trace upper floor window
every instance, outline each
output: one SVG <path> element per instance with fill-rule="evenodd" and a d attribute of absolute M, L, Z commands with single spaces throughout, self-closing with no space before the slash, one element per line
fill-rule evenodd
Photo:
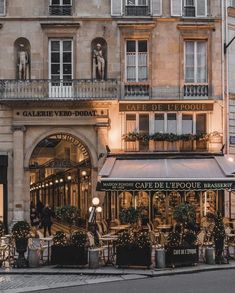
<path fill-rule="evenodd" d="M 111 15 L 114 16 L 123 16 L 121 15 L 130 16 L 150 16 L 148 15 L 158 16 L 162 15 L 162 0 L 111 0 Z"/>
<path fill-rule="evenodd" d="M 207 15 L 207 0 L 171 0 L 171 15 L 174 16 L 197 17 L 206 17 Z"/>
<path fill-rule="evenodd" d="M 7 1 L 3 0 L 0 0 L 0 15 L 5 15 L 5 5 L 6 7 L 5 2 Z"/>
<path fill-rule="evenodd" d="M 148 54 L 147 41 L 145 40 L 130 40 L 126 42 L 126 80 L 130 82 L 137 82 L 146 81 L 148 78 Z"/>
<path fill-rule="evenodd" d="M 51 15 L 71 15 L 72 13 L 72 0 L 50 0 L 49 13 Z"/>
<path fill-rule="evenodd" d="M 185 66 L 184 75 L 185 83 L 207 83 L 207 42 L 205 41 L 186 41 L 185 44 Z"/>
<path fill-rule="evenodd" d="M 125 11 L 125 15 L 132 16 L 145 16 L 150 14 L 150 9 L 149 0 L 126 0 Z"/>

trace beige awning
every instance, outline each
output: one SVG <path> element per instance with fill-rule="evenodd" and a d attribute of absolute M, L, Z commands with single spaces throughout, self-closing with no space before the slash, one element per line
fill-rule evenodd
<path fill-rule="evenodd" d="M 231 189 L 233 184 L 235 184 L 235 163 L 228 161 L 225 156 L 200 157 L 191 158 L 193 157 L 158 158 L 148 158 L 144 159 L 132 158 L 111 157 L 107 158 L 105 163 L 99 174 L 100 176 L 100 190 L 206 190 L 210 189 L 217 190 Z"/>

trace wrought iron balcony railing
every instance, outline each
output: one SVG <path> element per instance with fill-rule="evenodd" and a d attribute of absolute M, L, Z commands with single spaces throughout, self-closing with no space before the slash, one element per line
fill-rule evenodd
<path fill-rule="evenodd" d="M 142 96 L 149 97 L 150 95 L 150 90 L 149 85 L 145 84 L 146 85 L 125 85 L 124 88 L 124 96 L 127 97 L 144 97 Z"/>
<path fill-rule="evenodd" d="M 59 81 L 51 80 L 0 80 L 0 100 L 15 100 L 26 99 L 30 100 L 39 99 L 45 100 L 46 99 L 83 99 L 87 100 L 91 99 L 117 99 L 119 96 L 119 86 L 117 80 L 111 79 L 103 81 L 94 80 L 86 79 L 80 80 L 70 80 L 72 81 L 58 80 Z"/>
<path fill-rule="evenodd" d="M 187 97 L 208 97 L 208 84 L 185 84 L 184 87 L 184 96 Z"/>
<path fill-rule="evenodd" d="M 146 16 L 150 15 L 150 7 L 148 5 L 142 6 L 125 6 L 125 15 L 128 16 Z"/>
<path fill-rule="evenodd" d="M 70 5 L 52 5 L 50 6 L 49 7 L 49 15 L 61 16 L 72 15 L 72 6 Z"/>

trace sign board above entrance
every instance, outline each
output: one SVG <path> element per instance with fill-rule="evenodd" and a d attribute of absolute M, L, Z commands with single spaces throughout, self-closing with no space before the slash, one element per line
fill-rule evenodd
<path fill-rule="evenodd" d="M 34 109 L 32 110 L 18 110 L 14 112 L 15 116 L 15 117 L 32 118 L 42 118 L 40 117 L 47 118 L 80 118 L 99 117 L 104 117 L 108 116 L 108 110 L 106 109 L 85 109 L 73 110 L 75 109 L 67 110 L 59 110 L 39 109 Z"/>
<path fill-rule="evenodd" d="M 221 181 L 164 181 L 109 181 L 101 181 L 100 190 L 105 191 L 110 191 L 114 190 L 118 191 L 131 191 L 138 190 L 145 191 L 143 190 L 150 191 L 155 191 L 178 190 L 205 190 L 203 191 L 210 190 L 222 190 L 231 189 L 233 184 L 235 183 L 235 177 L 233 182 L 232 179 L 228 181 L 225 180 Z"/>
<path fill-rule="evenodd" d="M 173 112 L 182 111 L 213 111 L 213 103 L 134 103 L 120 103 L 119 106 L 119 111 L 122 112 L 132 112 L 151 111 L 162 112 L 166 112 L 175 111 Z"/>

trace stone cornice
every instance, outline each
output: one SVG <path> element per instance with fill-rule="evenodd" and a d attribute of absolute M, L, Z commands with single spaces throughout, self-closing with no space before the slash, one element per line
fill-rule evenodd
<path fill-rule="evenodd" d="M 200 24 L 196 23 L 198 24 L 178 24 L 177 27 L 178 30 L 190 31 L 201 30 L 213 30 L 215 29 L 215 25 L 213 24 Z"/>
<path fill-rule="evenodd" d="M 65 22 L 42 22 L 40 23 L 43 30 L 44 29 L 48 29 L 55 28 L 72 29 L 70 28 L 75 29 L 73 28 L 78 29 L 80 27 L 80 23 L 76 22 L 71 23 Z"/>
<path fill-rule="evenodd" d="M 117 24 L 121 29 L 129 29 L 146 30 L 151 30 L 156 26 L 156 22 L 152 21 L 118 21 Z"/>

